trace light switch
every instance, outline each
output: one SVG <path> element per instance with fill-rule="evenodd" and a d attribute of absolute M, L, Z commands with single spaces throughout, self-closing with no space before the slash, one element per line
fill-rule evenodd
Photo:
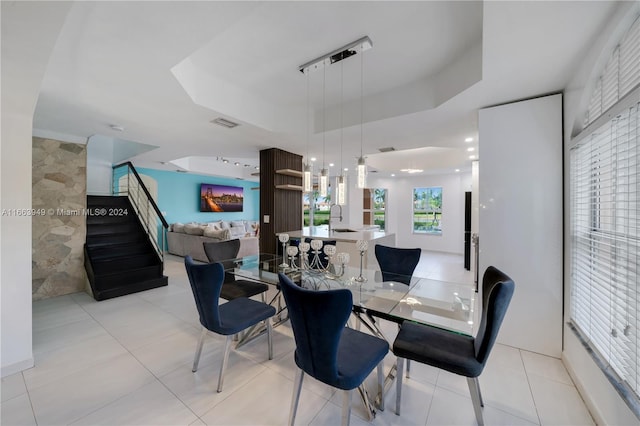
<path fill-rule="evenodd" d="M 270 223 L 270 216 L 268 215 L 264 215 L 263 218 L 263 223 L 268 224 L 266 223 Z"/>

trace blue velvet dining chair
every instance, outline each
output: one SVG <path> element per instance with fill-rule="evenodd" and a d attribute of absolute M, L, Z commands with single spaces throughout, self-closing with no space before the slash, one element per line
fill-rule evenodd
<path fill-rule="evenodd" d="M 226 336 L 224 352 L 220 370 L 217 391 L 221 393 L 233 336 L 248 328 L 256 325 L 262 321 L 266 322 L 268 345 L 268 355 L 269 359 L 273 358 L 271 317 L 276 313 L 275 308 L 264 303 L 247 298 L 236 298 L 223 304 L 219 304 L 220 295 L 224 279 L 224 268 L 220 263 L 196 264 L 190 256 L 185 256 L 185 266 L 199 315 L 202 330 L 196 350 L 192 371 L 196 373 L 205 337 L 209 331 Z"/>
<path fill-rule="evenodd" d="M 514 291 L 514 281 L 495 267 L 489 266 L 483 275 L 482 288 L 482 310 L 479 328 L 476 337 L 463 335 L 437 328 L 405 321 L 402 325 L 393 345 L 393 352 L 398 357 L 397 368 L 396 414 L 400 414 L 403 366 L 404 359 L 411 360 L 426 364 L 466 377 L 471 396 L 477 422 L 480 426 L 484 424 L 482 412 L 483 402 L 478 379 L 484 368 L 496 339 Z"/>
<path fill-rule="evenodd" d="M 390 347 L 386 341 L 377 337 L 345 327 L 353 307 L 351 290 L 339 289 L 323 291 L 306 290 L 296 285 L 286 275 L 279 273 L 280 286 L 286 302 L 296 345 L 294 357 L 296 364 L 299 368 L 295 380 L 289 419 L 289 425 L 294 425 L 303 379 L 305 373 L 330 386 L 343 390 L 342 425 L 348 425 L 350 420 L 352 390 L 360 386 L 376 366 L 378 370 L 378 390 L 381 394 L 381 408 L 383 408 L 383 360 Z"/>
<path fill-rule="evenodd" d="M 376 244 L 374 249 L 376 258 L 380 267 L 384 281 L 394 281 L 406 284 L 410 284 L 411 277 L 420 259 L 421 253 L 421 249 L 417 248 L 412 249 L 404 248 L 389 247 L 384 245 Z"/>

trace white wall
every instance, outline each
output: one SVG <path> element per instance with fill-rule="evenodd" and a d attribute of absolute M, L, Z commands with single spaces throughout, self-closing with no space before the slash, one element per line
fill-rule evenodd
<path fill-rule="evenodd" d="M 567 225 L 565 232 L 565 245 L 564 258 L 565 264 L 564 315 L 564 344 L 562 358 L 568 370 L 597 424 L 624 425 L 638 424 L 638 420 L 602 372 L 575 334 L 566 324 L 569 319 L 571 295 L 570 288 L 571 259 L 570 254 L 571 244 L 570 229 Z M 624 2 L 619 5 L 614 15 L 600 33 L 599 37 L 590 44 L 591 48 L 584 55 L 565 91 L 564 104 L 565 128 L 565 223 L 569 224 L 569 202 L 570 198 L 569 185 L 569 149 L 572 135 L 582 128 L 582 119 L 590 97 L 595 79 L 601 72 L 622 34 L 631 24 L 634 18 L 640 14 L 640 2 Z"/>
<path fill-rule="evenodd" d="M 496 266 L 515 281 L 515 292 L 498 338 L 500 343 L 559 358 L 562 350 L 563 245 L 562 150 L 562 95 L 558 94 L 479 110 L 479 144 L 480 150 L 479 179 L 480 213 L 479 217 L 480 255 L 479 267 L 480 275 L 489 266 Z"/>
<path fill-rule="evenodd" d="M 0 168 L 1 192 L 0 209 L 30 209 L 32 204 L 31 180 L 32 174 L 32 118 L 40 87 L 49 57 L 71 3 L 53 2 L 1 2 L 1 37 L 2 71 L 1 75 L 2 99 Z M 27 216 L 2 215 L 0 219 L 0 260 L 1 336 L 1 376 L 3 377 L 33 366 L 32 343 L 31 266 L 31 219 Z"/>
<path fill-rule="evenodd" d="M 416 247 L 426 250 L 462 254 L 464 250 L 464 193 L 471 190 L 471 173 L 458 173 L 454 174 L 430 175 L 412 177 L 376 178 L 369 176 L 368 181 L 368 187 L 388 188 L 385 218 L 387 231 L 396 234 L 396 246 L 401 247 Z M 419 187 L 443 187 L 443 192 L 442 213 L 443 211 L 442 235 L 412 234 L 412 223 L 413 189 Z"/>
<path fill-rule="evenodd" d="M 98 135 L 94 135 L 88 139 L 87 148 L 87 195 L 111 195 L 112 174 L 113 175 L 112 169 L 114 153 L 114 140 L 110 138 Z"/>

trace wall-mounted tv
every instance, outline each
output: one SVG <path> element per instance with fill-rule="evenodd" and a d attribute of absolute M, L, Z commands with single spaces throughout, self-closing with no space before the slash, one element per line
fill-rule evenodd
<path fill-rule="evenodd" d="M 213 184 L 207 184 L 203 183 L 200 187 L 200 212 L 243 212 L 243 187 L 230 186 Z"/>

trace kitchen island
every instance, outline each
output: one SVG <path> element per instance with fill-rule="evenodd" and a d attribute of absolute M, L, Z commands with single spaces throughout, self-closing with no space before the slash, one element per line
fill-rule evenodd
<path fill-rule="evenodd" d="M 368 249 L 363 259 L 363 267 L 371 269 L 378 267 L 374 251 L 374 246 L 378 244 L 395 247 L 395 234 L 382 231 L 375 229 L 356 229 L 342 226 L 332 229 L 330 233 L 327 225 L 307 227 L 300 230 L 285 232 L 292 238 L 302 239 L 306 238 L 326 240 L 335 240 L 337 252 L 344 252 L 349 253 L 350 257 L 349 266 L 360 267 L 360 254 L 356 247 L 356 241 L 361 240 L 368 241 Z"/>

